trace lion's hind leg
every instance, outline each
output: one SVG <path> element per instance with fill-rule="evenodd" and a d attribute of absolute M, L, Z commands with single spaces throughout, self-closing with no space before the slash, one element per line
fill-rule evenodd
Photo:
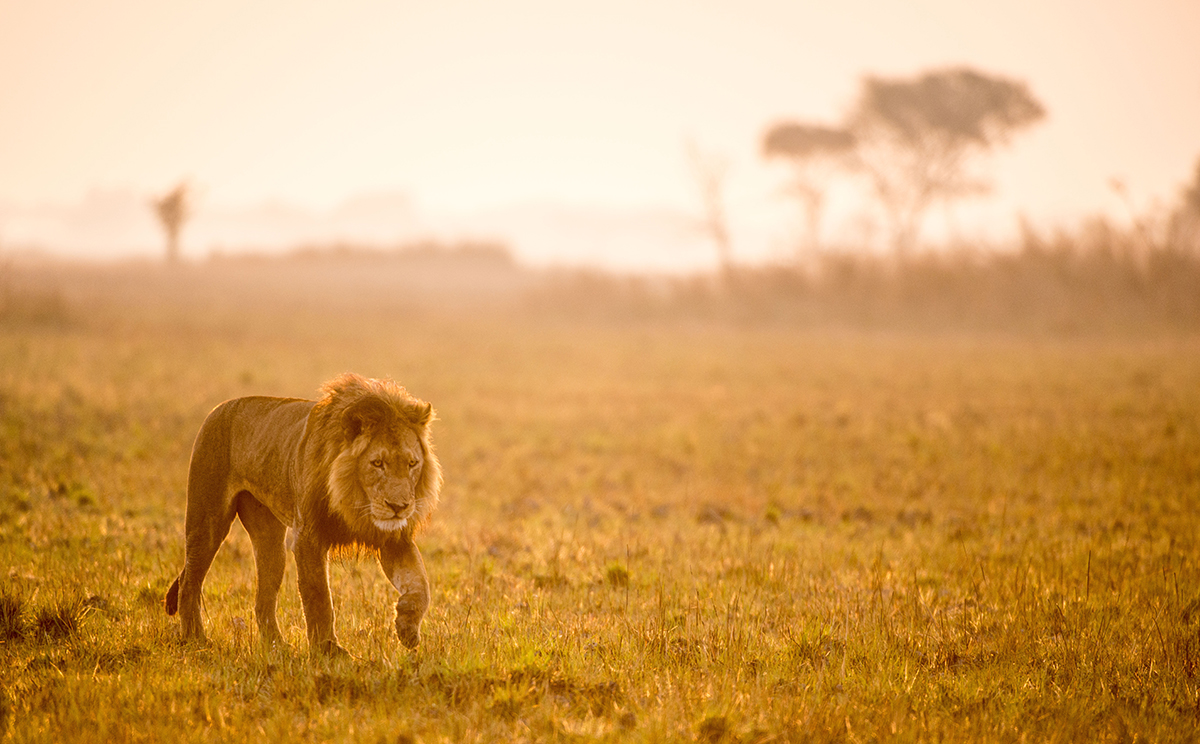
<path fill-rule="evenodd" d="M 167 610 L 177 607 L 181 622 L 182 638 L 186 641 L 201 641 L 205 639 L 201 614 L 201 589 L 206 575 L 217 552 L 227 535 L 236 513 L 227 484 L 228 462 L 228 435 L 214 411 L 205 423 L 197 437 L 189 470 L 185 527 L 185 561 L 183 570 L 166 597 Z"/>
<path fill-rule="evenodd" d="M 178 588 L 173 585 L 167 596 L 166 602 L 168 611 L 172 610 L 172 599 L 176 599 L 181 622 L 183 640 L 205 641 L 205 637 L 201 615 L 201 589 L 208 570 L 231 525 L 234 514 L 231 510 L 227 519 L 221 516 L 209 529 L 195 535 L 189 535 L 186 548 L 185 567 L 177 580 Z"/>
<path fill-rule="evenodd" d="M 243 491 L 235 499 L 237 513 L 251 540 L 254 549 L 256 564 L 256 618 L 262 642 L 269 645 L 282 644 L 282 637 L 276 619 L 276 605 L 286 566 L 285 538 L 286 528 L 269 509 L 247 492 Z"/>

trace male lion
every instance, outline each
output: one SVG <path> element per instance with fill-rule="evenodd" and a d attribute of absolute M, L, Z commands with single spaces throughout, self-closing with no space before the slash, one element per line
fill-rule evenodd
<path fill-rule="evenodd" d="M 254 548 L 257 574 L 256 618 L 262 640 L 271 644 L 282 639 L 276 620 L 276 599 L 285 571 L 285 539 L 294 553 L 310 648 L 326 654 L 344 654 L 334 635 L 334 617 L 325 561 L 330 547 L 358 545 L 377 550 L 383 571 L 399 593 L 395 625 L 401 643 L 412 649 L 420 643 L 420 624 L 429 603 L 429 584 L 423 561 L 412 536 L 436 508 L 442 479 L 440 466 L 432 448 L 429 429 L 434 413 L 430 405 L 415 398 L 395 383 L 346 373 L 324 384 L 320 401 L 269 397 L 247 397 L 230 400 L 213 409 L 201 427 L 192 450 L 187 490 L 185 566 L 165 597 L 166 614 L 180 613 L 183 639 L 204 640 L 200 586 L 236 514 L 246 528 Z"/>

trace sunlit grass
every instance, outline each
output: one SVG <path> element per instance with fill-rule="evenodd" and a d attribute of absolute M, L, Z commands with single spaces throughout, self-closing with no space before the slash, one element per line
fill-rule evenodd
<path fill-rule="evenodd" d="M 150 320 L 0 329 L 0 730 L 17 741 L 211 740 L 482 741 L 506 740 L 757 741 L 798 740 L 1191 740 L 1200 720 L 1200 549 L 1200 347 L 1195 340 L 1065 342 L 846 334 L 671 324 L 635 326 L 441 318 L 419 323 L 367 313 L 333 320 L 299 315 L 278 326 L 269 313 L 240 325 Z M 421 542 L 434 588 L 421 649 L 404 651 L 391 626 L 394 591 L 370 558 L 338 562 L 331 570 L 339 638 L 353 660 L 309 659 L 292 565 L 280 597 L 280 626 L 291 649 L 263 650 L 255 638 L 253 552 L 242 528 L 235 525 L 204 586 L 209 647 L 180 646 L 160 600 L 182 564 L 184 485 L 190 441 L 208 409 L 225 398 L 256 393 L 311 396 L 321 381 L 343 370 L 394 376 L 440 411 L 434 437 L 448 476 L 441 510 Z"/>

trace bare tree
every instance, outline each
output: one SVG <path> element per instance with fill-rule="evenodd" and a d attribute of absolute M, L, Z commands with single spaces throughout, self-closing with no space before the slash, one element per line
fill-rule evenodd
<path fill-rule="evenodd" d="M 726 216 L 724 193 L 725 185 L 729 170 L 728 160 L 722 156 L 702 152 L 694 142 L 688 142 L 687 148 L 689 160 L 699 191 L 704 212 L 701 224 L 703 230 L 713 242 L 717 250 L 718 263 L 723 276 L 728 278 L 732 271 L 732 244 Z"/>
<path fill-rule="evenodd" d="M 865 78 L 857 105 L 848 124 L 855 138 L 857 161 L 870 178 L 875 194 L 889 219 L 894 249 L 902 255 L 916 245 L 922 220 L 931 204 L 987 191 L 987 182 L 969 177 L 966 166 L 971 158 L 1008 142 L 1013 133 L 1044 118 L 1045 110 L 1023 83 L 960 67 L 928 72 L 913 79 Z"/>
<path fill-rule="evenodd" d="M 191 191 L 186 181 L 180 183 L 173 189 L 159 198 L 152 200 L 152 205 L 166 235 L 166 250 L 168 263 L 177 263 L 179 256 L 179 239 L 184 225 L 191 215 Z"/>
<path fill-rule="evenodd" d="M 792 175 L 788 190 L 799 199 L 804 210 L 807 236 L 803 249 L 814 256 L 820 248 L 820 224 L 829 182 L 836 171 L 846 167 L 854 151 L 855 137 L 849 130 L 812 124 L 781 122 L 771 127 L 763 138 L 762 149 L 764 157 L 785 159 L 791 167 Z"/>

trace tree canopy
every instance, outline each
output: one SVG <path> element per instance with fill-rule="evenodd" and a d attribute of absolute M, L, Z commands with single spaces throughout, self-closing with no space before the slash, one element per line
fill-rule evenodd
<path fill-rule="evenodd" d="M 937 146 L 945 148 L 990 147 L 1007 141 L 1013 132 L 1044 118 L 1045 110 L 1031 94 L 1024 83 L 986 75 L 967 68 L 955 68 L 929 72 L 911 80 L 868 77 L 864 80 L 862 94 L 854 120 L 855 129 L 861 131 L 880 126 L 901 140 L 914 146 Z"/>
<path fill-rule="evenodd" d="M 1008 142 L 1014 133 L 1044 118 L 1045 110 L 1022 82 L 985 74 L 966 68 L 952 68 L 927 72 L 912 79 L 865 77 L 857 106 L 851 114 L 849 128 L 855 137 L 858 162 L 871 178 L 874 190 L 891 222 L 893 245 L 899 253 L 908 250 L 915 243 L 925 211 L 937 200 L 947 200 L 987 189 L 986 182 L 971 178 L 964 167 L 969 157 Z"/>
<path fill-rule="evenodd" d="M 763 138 L 763 154 L 768 157 L 782 157 L 794 159 L 802 159 L 843 154 L 854 148 L 855 140 L 854 135 L 845 129 L 829 127 L 820 125 L 790 122 L 783 122 L 772 127 Z"/>

